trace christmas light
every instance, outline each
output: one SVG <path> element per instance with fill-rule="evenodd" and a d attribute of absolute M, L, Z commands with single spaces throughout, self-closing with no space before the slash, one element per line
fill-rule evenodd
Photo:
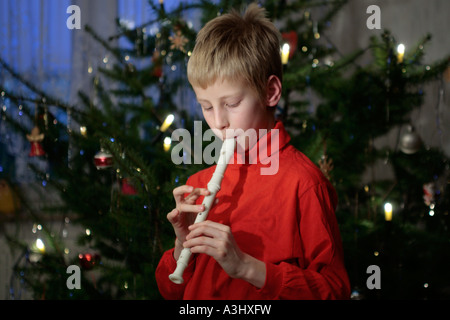
<path fill-rule="evenodd" d="M 45 246 L 43 241 L 39 238 L 37 239 L 36 240 L 35 245 L 38 250 L 42 253 L 45 252 Z"/>
<path fill-rule="evenodd" d="M 164 121 L 160 129 L 161 132 L 165 132 L 168 128 L 173 122 L 174 120 L 174 116 L 173 114 L 169 114 Z"/>
<path fill-rule="evenodd" d="M 384 207 L 385 215 L 385 220 L 387 221 L 391 221 L 392 219 L 392 207 L 391 203 L 385 203 Z"/>
<path fill-rule="evenodd" d="M 288 63 L 290 48 L 290 47 L 288 43 L 284 43 L 281 50 L 281 56 L 282 64 L 284 64 L 284 65 Z"/>
<path fill-rule="evenodd" d="M 80 126 L 80 134 L 85 137 L 86 137 L 87 133 L 87 128 L 84 126 Z"/>
<path fill-rule="evenodd" d="M 163 146 L 165 151 L 166 151 L 166 152 L 170 150 L 171 144 L 171 139 L 170 137 L 166 137 L 164 140 Z"/>
<path fill-rule="evenodd" d="M 397 59 L 398 63 L 402 63 L 403 61 L 404 54 L 405 50 L 405 46 L 403 44 L 399 44 L 397 47 Z"/>

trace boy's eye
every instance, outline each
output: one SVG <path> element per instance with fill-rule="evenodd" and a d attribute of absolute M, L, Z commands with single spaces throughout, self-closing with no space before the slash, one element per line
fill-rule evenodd
<path fill-rule="evenodd" d="M 209 111 L 213 109 L 213 107 L 211 106 L 201 106 L 204 111 Z"/>
<path fill-rule="evenodd" d="M 240 101 L 239 101 L 235 103 L 227 103 L 224 105 L 231 108 L 236 107 L 240 104 Z"/>

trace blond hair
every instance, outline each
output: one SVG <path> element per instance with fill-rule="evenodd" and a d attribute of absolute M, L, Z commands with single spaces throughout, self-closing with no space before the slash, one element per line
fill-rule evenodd
<path fill-rule="evenodd" d="M 265 9 L 254 3 L 248 6 L 245 12 L 241 15 L 235 10 L 211 20 L 199 31 L 194 49 L 188 63 L 187 71 L 188 79 L 192 86 L 205 88 L 217 80 L 242 81 L 253 89 L 260 98 L 261 102 L 266 103 L 266 90 L 268 78 L 273 74 L 282 80 L 282 67 L 280 53 L 280 34 L 272 22 L 267 18 Z"/>

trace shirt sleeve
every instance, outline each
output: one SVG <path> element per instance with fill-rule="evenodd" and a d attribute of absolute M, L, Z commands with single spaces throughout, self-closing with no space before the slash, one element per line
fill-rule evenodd
<path fill-rule="evenodd" d="M 155 272 L 155 277 L 157 284 L 159 290 L 164 299 L 171 300 L 179 300 L 183 299 L 186 284 L 192 276 L 195 268 L 195 259 L 196 255 L 192 255 L 188 265 L 185 270 L 183 274 L 183 278 L 184 280 L 183 284 L 175 284 L 169 279 L 169 275 L 175 270 L 177 263 L 173 255 L 174 251 L 174 248 L 172 248 L 163 253 L 159 263 Z M 189 177 L 185 185 L 190 185 L 195 187 L 199 186 L 198 175 L 194 175 Z M 197 201 L 198 204 L 200 202 L 201 198 L 200 197 Z"/>
<path fill-rule="evenodd" d="M 335 209 L 337 202 L 337 197 L 333 187 L 326 181 L 308 189 L 300 196 L 299 207 L 300 211 L 299 228 L 302 252 L 298 254 L 299 258 L 294 262 L 266 263 L 266 278 L 264 286 L 260 289 L 260 293 L 269 299 L 348 299 L 350 295 L 350 286 L 347 273 L 344 264 L 342 244 L 335 215 Z"/>
<path fill-rule="evenodd" d="M 194 271 L 195 259 L 191 259 L 183 274 L 183 278 L 184 280 L 183 284 L 175 284 L 169 279 L 169 275 L 174 271 L 177 265 L 177 262 L 173 256 L 174 249 L 173 248 L 164 252 L 164 253 L 157 267 L 155 274 L 156 281 L 160 292 L 164 299 L 171 300 L 181 300 L 183 297 L 186 285 L 186 284 L 192 276 Z"/>

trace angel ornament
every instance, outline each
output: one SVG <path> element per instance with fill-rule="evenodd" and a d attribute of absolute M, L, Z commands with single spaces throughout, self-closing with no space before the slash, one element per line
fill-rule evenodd
<path fill-rule="evenodd" d="M 31 130 L 31 134 L 27 134 L 26 136 L 28 141 L 30 141 L 31 145 L 31 149 L 29 155 L 31 157 L 37 156 L 41 156 L 45 155 L 45 152 L 41 144 L 44 138 L 44 134 L 40 132 L 39 128 L 36 126 Z"/>

